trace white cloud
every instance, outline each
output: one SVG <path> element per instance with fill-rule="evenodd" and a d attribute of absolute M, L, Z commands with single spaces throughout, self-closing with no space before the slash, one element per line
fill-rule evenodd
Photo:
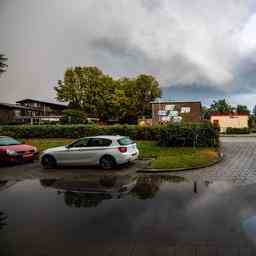
<path fill-rule="evenodd" d="M 220 90 L 232 90 L 233 85 L 237 80 L 237 75 L 244 76 L 241 72 L 237 71 L 243 61 L 256 50 L 256 36 L 254 30 L 256 19 L 252 12 L 252 0 L 193 0 L 104 0 L 100 1 L 90 0 L 47 0 L 43 1 L 37 0 L 15 0 L 11 1 L 3 0 L 0 5 L 0 26 L 1 36 L 0 49 L 9 56 L 9 71 L 0 79 L 1 89 L 0 100 L 37 95 L 49 96 L 55 93 L 49 92 L 57 80 L 61 78 L 66 67 L 72 65 L 97 65 L 106 72 L 116 76 L 133 75 L 144 72 L 154 74 L 160 81 L 162 86 L 169 86 L 173 84 L 186 85 L 197 83 Z M 240 84 L 235 86 L 243 86 L 241 77 L 239 77 Z"/>

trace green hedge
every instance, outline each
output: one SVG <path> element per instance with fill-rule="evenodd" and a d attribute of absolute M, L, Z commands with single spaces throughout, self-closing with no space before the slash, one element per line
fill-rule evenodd
<path fill-rule="evenodd" d="M 248 134 L 250 133 L 250 129 L 248 128 L 234 128 L 228 127 L 226 131 L 226 134 Z"/>
<path fill-rule="evenodd" d="M 147 127 L 142 127 L 134 125 L 115 125 L 109 126 L 81 125 L 37 125 L 33 126 L 29 125 L 11 126 L 0 126 L 0 134 L 17 138 L 76 138 L 99 135 L 121 135 L 128 136 L 135 140 L 154 140 L 159 141 L 161 145 L 168 146 L 218 146 L 218 132 L 209 124 L 199 124 L 197 125 L 158 125 Z"/>
<path fill-rule="evenodd" d="M 168 125 L 163 129 L 161 129 L 160 134 L 159 142 L 161 146 L 177 146 L 200 147 L 210 147 L 214 146 L 215 147 L 219 146 L 219 133 L 211 124 L 206 123 L 204 124 L 179 126 L 181 125 Z"/>

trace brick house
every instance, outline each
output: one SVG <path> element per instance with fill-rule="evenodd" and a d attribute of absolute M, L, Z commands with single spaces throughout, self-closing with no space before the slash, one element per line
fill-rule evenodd
<path fill-rule="evenodd" d="M 153 101 L 155 102 L 151 102 L 152 108 L 152 122 L 153 124 L 160 123 L 177 122 L 177 123 L 182 121 L 189 122 L 201 122 L 202 120 L 202 106 L 200 101 Z"/>

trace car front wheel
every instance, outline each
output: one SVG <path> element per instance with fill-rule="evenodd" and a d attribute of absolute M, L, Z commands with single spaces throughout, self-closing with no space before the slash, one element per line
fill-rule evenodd
<path fill-rule="evenodd" d="M 111 156 L 105 156 L 101 158 L 100 163 L 101 168 L 103 168 L 105 170 L 109 170 L 114 168 L 116 164 L 115 159 Z"/>
<path fill-rule="evenodd" d="M 56 162 L 55 158 L 49 155 L 45 155 L 45 157 L 44 155 L 41 161 L 41 163 L 44 169 L 51 169 L 56 167 Z"/>

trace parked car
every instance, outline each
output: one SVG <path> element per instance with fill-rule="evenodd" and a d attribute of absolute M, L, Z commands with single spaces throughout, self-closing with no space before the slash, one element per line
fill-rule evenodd
<path fill-rule="evenodd" d="M 98 136 L 94 137 L 88 137 L 79 139 L 68 145 L 49 149 L 45 150 L 40 157 L 40 161 L 43 167 L 46 169 L 54 168 L 58 165 L 82 166 L 91 165 L 100 165 L 104 169 L 111 169 L 117 165 L 118 165 L 134 161 L 138 158 L 139 152 L 136 143 L 131 140 L 127 137 L 119 136 Z"/>
<path fill-rule="evenodd" d="M 0 136 L 0 163 L 20 163 L 22 162 L 33 161 L 38 152 L 36 147 L 24 144 L 10 137 L 4 136 Z"/>

